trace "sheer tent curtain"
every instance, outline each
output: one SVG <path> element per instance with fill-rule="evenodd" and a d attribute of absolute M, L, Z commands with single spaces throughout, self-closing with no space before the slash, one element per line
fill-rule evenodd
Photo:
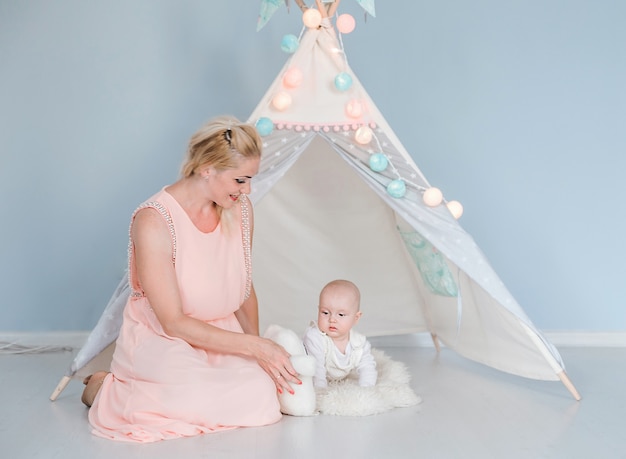
<path fill-rule="evenodd" d="M 57 386 L 49 397 L 53 402 L 67 386 L 73 377 L 86 376 L 98 370 L 108 369 L 114 347 L 114 343 L 118 336 L 121 327 L 123 311 L 131 292 L 127 274 L 120 281 L 96 325 L 88 336 L 86 341 L 73 360 Z"/>

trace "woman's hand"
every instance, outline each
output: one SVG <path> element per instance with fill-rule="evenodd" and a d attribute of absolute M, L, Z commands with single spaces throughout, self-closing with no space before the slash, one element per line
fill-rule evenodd
<path fill-rule="evenodd" d="M 301 383 L 296 372 L 291 364 L 289 353 L 281 346 L 269 339 L 258 337 L 253 350 L 253 354 L 259 364 L 275 383 L 279 393 L 286 391 L 293 394 L 294 392 L 289 383 L 292 383 L 300 385 Z"/>

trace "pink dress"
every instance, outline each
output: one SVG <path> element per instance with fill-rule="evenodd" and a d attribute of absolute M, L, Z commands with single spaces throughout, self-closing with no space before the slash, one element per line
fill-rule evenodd
<path fill-rule="evenodd" d="M 245 426 L 260 426 L 277 422 L 281 417 L 275 384 L 254 360 L 240 356 L 215 353 L 193 347 L 181 339 L 168 336 L 163 330 L 141 288 L 133 278 L 134 259 L 132 245 L 129 249 L 130 281 L 134 291 L 125 307 L 122 326 L 113 357 L 111 368 L 89 412 L 89 418 L 94 434 L 117 440 L 148 442 L 194 435 Z M 140 207 L 155 207 L 168 220 L 173 240 L 173 257 L 185 314 L 226 330 L 243 332 L 234 314 L 245 298 L 250 282 L 244 247 L 246 219 L 241 213 L 250 205 L 247 199 L 233 209 L 232 230 L 226 234 L 221 224 L 211 233 L 200 232 L 177 201 L 164 189 Z"/>

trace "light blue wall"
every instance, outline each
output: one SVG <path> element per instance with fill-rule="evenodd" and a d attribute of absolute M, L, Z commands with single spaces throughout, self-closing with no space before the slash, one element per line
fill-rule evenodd
<path fill-rule="evenodd" d="M 626 329 L 625 211 L 626 196 L 622 176 L 626 170 L 626 4 L 623 0 L 509 0 L 377 2 L 377 18 L 365 21 L 354 0 L 343 0 L 339 11 L 355 14 L 358 30 L 344 38 L 350 64 L 394 130 L 432 184 L 441 188 L 448 199 L 459 199 L 466 209 L 461 224 L 472 234 L 515 297 L 538 327 L 553 330 L 613 331 Z M 125 267 L 128 219 L 135 206 L 163 185 L 174 181 L 189 135 L 209 117 L 229 112 L 245 120 L 288 57 L 278 49 L 283 34 L 299 32 L 301 22 L 293 1 L 290 15 L 283 8 L 262 32 L 254 31 L 260 1 L 146 0 L 87 2 L 80 0 L 7 0 L 0 2 L 0 186 L 2 208 L 0 275 L 0 331 L 91 329 Z"/>

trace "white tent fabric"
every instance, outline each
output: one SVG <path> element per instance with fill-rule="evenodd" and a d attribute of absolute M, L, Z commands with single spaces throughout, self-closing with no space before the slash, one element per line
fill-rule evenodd
<path fill-rule="evenodd" d="M 299 330 L 313 317 L 317 292 L 328 280 L 346 276 L 362 288 L 364 317 L 358 326 L 368 335 L 430 331 L 462 355 L 501 370 L 535 379 L 556 380 L 564 365 L 558 352 L 539 332 L 499 279 L 473 240 L 461 227 L 444 205 L 432 208 L 423 204 L 422 193 L 429 184 L 349 67 L 340 42 L 333 28 L 327 27 L 305 31 L 298 49 L 285 65 L 249 119 L 252 123 L 262 118 L 270 118 L 276 127 L 264 140 L 264 157 L 252 197 L 256 205 L 254 282 L 264 307 L 263 317 L 273 321 L 279 316 L 288 327 Z M 458 290 L 444 295 L 426 281 L 425 271 L 438 260 L 420 255 L 420 250 L 441 255 L 439 270 L 450 274 Z M 370 154 L 381 151 L 389 158 L 390 166 L 380 174 L 368 167 Z M 393 198 L 385 191 L 389 181 L 401 177 L 409 186 L 403 198 Z M 287 89 L 282 78 L 296 67 L 305 76 L 296 89 Z M 363 146 L 355 140 L 356 129 L 364 125 L 373 127 L 374 139 Z M 333 84 L 334 76 L 343 72 L 349 74 L 354 82 L 348 91 L 339 91 Z M 285 111 L 274 109 L 274 97 L 281 92 L 290 92 L 292 103 Z M 346 114 L 346 107 L 355 100 L 363 107 L 362 116 L 355 120 Z"/>
<path fill-rule="evenodd" d="M 301 333 L 316 314 L 317 297 L 322 286 L 334 278 L 348 278 L 361 288 L 363 317 L 358 328 L 368 336 L 428 332 L 465 357 L 509 373 L 540 380 L 562 380 L 576 399 L 580 397 L 566 375 L 560 354 L 536 328 L 500 280 L 474 241 L 452 216 L 445 205 L 430 208 L 423 203 L 422 192 L 431 187 L 349 67 L 340 40 L 328 22 L 322 28 L 305 31 L 300 44 L 249 118 L 250 123 L 265 119 L 274 123 L 272 132 L 264 136 L 264 148 L 259 174 L 254 180 L 251 198 L 255 205 L 254 266 L 254 282 L 260 301 L 261 329 L 273 322 Z M 128 290 L 127 279 L 123 279 L 94 330 L 51 397 L 55 399 L 73 375 L 116 339 Z M 384 153 L 390 164 L 383 172 L 374 172 L 368 165 L 372 153 Z M 386 190 L 388 184 L 399 177 L 408 185 L 405 196 L 393 198 Z M 344 72 L 352 77 L 350 89 L 339 91 L 333 82 L 337 74 Z M 300 85 L 286 85 L 282 78 L 294 68 L 299 69 L 303 77 Z M 361 145 L 354 136 L 363 125 L 373 132 L 372 140 Z M 291 103 L 287 108 L 275 109 L 273 102 L 278 93 L 290 95 Z M 345 109 L 358 103 L 361 113 Z"/>

